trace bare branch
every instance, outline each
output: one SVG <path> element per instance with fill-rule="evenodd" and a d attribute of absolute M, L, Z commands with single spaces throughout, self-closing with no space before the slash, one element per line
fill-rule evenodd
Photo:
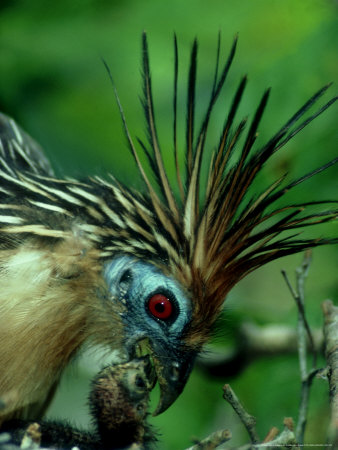
<path fill-rule="evenodd" d="M 296 269 L 297 290 L 300 302 L 298 306 L 299 312 L 301 316 L 302 321 L 302 325 L 305 327 L 310 344 L 312 354 L 313 358 L 312 368 L 315 369 L 317 360 L 317 353 L 315 348 L 314 341 L 311 330 L 305 315 L 305 301 L 304 284 L 307 277 L 312 258 L 312 253 L 309 249 L 304 255 L 304 259 L 302 265 Z M 303 332 L 302 334 L 305 340 L 305 350 L 306 348 L 306 338 Z"/>
<path fill-rule="evenodd" d="M 327 300 L 322 303 L 322 309 L 324 316 L 324 326 L 325 348 L 325 356 L 327 361 L 328 369 L 327 373 L 329 382 L 330 399 L 331 407 L 331 419 L 329 427 L 329 436 L 328 436 L 330 443 L 338 445 L 338 307 L 334 306 L 330 300 Z"/>
<path fill-rule="evenodd" d="M 305 304 L 304 285 L 308 272 L 311 261 L 311 251 L 306 251 L 301 266 L 296 269 L 296 280 L 297 290 L 295 291 L 292 286 L 285 271 L 282 271 L 283 276 L 296 303 L 298 310 L 298 322 L 297 326 L 298 342 L 298 348 L 301 382 L 301 395 L 298 418 L 296 430 L 296 437 L 299 444 L 304 444 L 304 436 L 307 419 L 308 405 L 311 385 L 314 377 L 318 372 L 316 368 L 316 351 L 314 341 L 311 330 L 305 315 Z M 307 367 L 307 336 L 310 344 L 310 349 L 313 356 L 312 370 L 308 372 Z"/>
<path fill-rule="evenodd" d="M 286 427 L 285 427 L 283 431 L 273 440 L 271 441 L 257 446 L 256 449 L 274 449 L 277 447 L 282 447 L 286 446 L 289 448 L 299 448 L 293 431 Z"/>
<path fill-rule="evenodd" d="M 295 438 L 293 427 L 293 422 L 292 418 L 284 418 L 284 428 L 282 432 L 278 435 L 278 430 L 274 427 L 271 429 L 267 436 L 261 444 L 257 444 L 253 446 L 250 444 L 239 447 L 235 450 L 275 450 L 277 446 L 282 448 L 286 447 L 292 449 L 300 448 L 299 447 Z M 271 439 L 268 441 L 268 437 Z"/>
<path fill-rule="evenodd" d="M 209 436 L 201 441 L 196 442 L 196 444 L 191 447 L 185 450 L 213 450 L 231 439 L 232 435 L 230 431 L 228 430 L 220 430 L 213 433 Z"/>
<path fill-rule="evenodd" d="M 21 447 L 22 449 L 31 450 L 36 450 L 40 449 L 41 437 L 40 425 L 37 423 L 33 423 L 28 426 L 21 443 Z"/>
<path fill-rule="evenodd" d="M 247 413 L 229 384 L 225 384 L 223 387 L 224 395 L 223 393 L 223 398 L 229 402 L 237 414 L 247 430 L 248 433 L 253 444 L 257 444 L 260 440 L 255 427 L 256 423 L 256 418 Z"/>
<path fill-rule="evenodd" d="M 313 355 L 313 369 L 316 365 L 316 348 L 313 336 L 309 325 L 305 315 L 305 302 L 304 285 L 308 272 L 311 261 L 311 252 L 309 251 L 305 253 L 303 263 L 296 270 L 297 291 L 294 290 L 285 271 L 282 269 L 282 274 L 297 305 L 299 314 L 298 323 L 298 338 L 299 340 L 298 345 L 299 351 L 301 345 L 301 351 L 306 353 L 306 345 L 307 347 L 306 337 L 303 328 L 305 328 L 310 344 L 310 349 Z M 304 354 L 300 360 L 300 364 L 305 364 L 301 371 L 302 373 L 306 373 L 306 358 L 304 359 Z"/>
<path fill-rule="evenodd" d="M 272 427 L 269 431 L 265 438 L 264 437 L 263 443 L 271 442 L 273 439 L 277 437 L 279 433 L 279 429 L 275 427 Z"/>

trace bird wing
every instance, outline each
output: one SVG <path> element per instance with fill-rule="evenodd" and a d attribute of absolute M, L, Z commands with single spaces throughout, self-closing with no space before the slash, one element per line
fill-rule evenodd
<path fill-rule="evenodd" d="M 0 113 L 0 161 L 3 168 L 12 175 L 16 176 L 16 171 L 18 170 L 43 175 L 53 176 L 54 172 L 49 162 L 44 153 L 43 149 L 26 133 L 18 126 L 14 120 L 4 114 Z"/>

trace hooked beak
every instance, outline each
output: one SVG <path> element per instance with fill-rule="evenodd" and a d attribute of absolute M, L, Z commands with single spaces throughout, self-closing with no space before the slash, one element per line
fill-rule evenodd
<path fill-rule="evenodd" d="M 132 340 L 127 343 L 128 354 L 132 360 L 135 356 L 139 357 L 145 354 L 149 354 L 151 358 L 155 371 L 157 380 L 160 388 L 160 399 L 156 409 L 152 415 L 155 416 L 160 414 L 169 408 L 179 396 L 184 388 L 191 372 L 196 355 L 196 352 L 190 351 L 181 352 L 176 350 L 173 352 L 168 345 L 164 345 L 157 341 L 153 341 L 145 336 L 136 340 Z"/>
<path fill-rule="evenodd" d="M 169 351 L 165 351 L 165 354 L 152 352 L 152 356 L 157 377 L 160 389 L 160 399 L 156 409 L 153 413 L 153 416 L 159 415 L 171 406 L 181 393 L 190 375 L 195 357 L 195 354 L 186 356 L 186 355 L 177 358 L 177 354 L 175 358 L 170 356 Z"/>

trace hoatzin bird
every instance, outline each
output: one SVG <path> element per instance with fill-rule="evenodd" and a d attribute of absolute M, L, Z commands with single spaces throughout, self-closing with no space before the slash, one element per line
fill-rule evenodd
<path fill-rule="evenodd" d="M 188 78 L 186 116 L 185 166 L 183 171 L 179 164 L 178 113 L 178 45 L 174 38 L 173 117 L 173 157 L 176 163 L 177 184 L 173 185 L 165 169 L 155 119 L 147 40 L 143 34 L 143 103 L 148 132 L 148 143 L 138 140 L 137 147 L 129 131 L 121 104 L 116 95 L 128 144 L 146 189 L 143 195 L 113 178 L 92 177 L 81 180 L 56 178 L 41 148 L 11 119 L 2 115 L 0 121 L 0 246 L 0 377 L 1 421 L 15 417 L 37 419 L 49 403 L 62 372 L 84 343 L 104 345 L 115 351 L 122 362 L 138 356 L 137 348 L 145 343 L 152 357 L 161 393 L 156 415 L 167 409 L 182 391 L 191 371 L 195 358 L 208 338 L 226 296 L 233 286 L 249 273 L 272 260 L 313 247 L 338 242 L 338 238 L 300 238 L 301 228 L 330 221 L 336 218 L 337 210 L 332 209 L 334 200 L 281 204 L 285 193 L 338 162 L 338 158 L 290 182 L 284 175 L 260 192 L 250 193 L 249 189 L 267 160 L 315 118 L 326 110 L 336 99 L 332 99 L 310 115 L 304 116 L 325 92 L 328 86 L 319 90 L 264 144 L 253 150 L 258 128 L 269 97 L 269 89 L 265 92 L 251 120 L 237 120 L 236 116 L 248 79 L 243 77 L 232 95 L 218 143 L 209 150 L 208 129 L 214 106 L 224 86 L 236 50 L 236 38 L 223 67 L 220 61 L 220 42 L 217 47 L 216 67 L 205 113 L 197 130 L 195 116 L 197 57 L 197 42 L 193 42 Z M 150 162 L 151 176 L 138 155 L 143 151 Z M 202 165 L 207 171 L 206 183 L 201 182 Z"/>

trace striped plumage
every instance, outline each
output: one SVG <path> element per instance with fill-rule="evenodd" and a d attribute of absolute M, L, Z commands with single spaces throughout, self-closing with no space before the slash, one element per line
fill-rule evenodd
<path fill-rule="evenodd" d="M 127 126 L 120 102 L 117 98 L 129 146 L 146 187 L 145 195 L 138 193 L 112 178 L 105 180 L 96 176 L 83 180 L 57 179 L 38 145 L 9 118 L 0 115 L 0 265 L 0 338 L 2 345 L 0 351 L 0 396 L 6 405 L 4 416 L 23 415 L 26 406 L 33 417 L 31 404 L 38 403 L 38 413 L 49 397 L 64 367 L 87 339 L 124 351 L 132 356 L 131 344 L 147 335 L 149 339 L 163 396 L 158 412 L 166 408 L 182 390 L 191 369 L 193 358 L 208 338 L 211 328 L 230 289 L 247 274 L 274 259 L 309 248 L 338 241 L 324 238 L 303 239 L 299 237 L 299 228 L 333 220 L 338 216 L 333 200 L 281 205 L 279 201 L 287 191 L 338 162 L 338 158 L 296 180 L 287 182 L 285 175 L 254 196 L 248 194 L 249 188 L 267 160 L 337 99 L 330 100 L 309 117 L 303 118 L 329 87 L 321 89 L 275 134 L 260 148 L 253 150 L 259 125 L 269 96 L 269 89 L 265 92 L 249 125 L 246 118 L 237 123 L 236 115 L 247 81 L 244 76 L 232 96 L 220 138 L 211 155 L 206 140 L 212 111 L 226 80 L 236 50 L 236 39 L 223 66 L 219 71 L 219 44 L 213 85 L 202 123 L 197 133 L 195 121 L 197 42 L 192 47 L 187 93 L 185 171 L 179 167 L 177 128 L 178 52 L 175 38 L 173 151 L 176 164 L 178 199 L 174 196 L 172 186 L 165 169 L 156 128 L 146 35 L 143 35 L 143 54 L 144 109 L 148 127 L 148 144 L 138 141 L 139 147 L 147 155 L 155 182 L 154 186 L 140 161 L 136 147 Z M 165 322 L 147 312 L 147 317 L 155 322 L 138 332 L 135 305 L 131 304 L 134 279 L 140 287 L 148 292 L 146 300 L 158 292 L 165 294 L 177 309 L 171 321 Z M 202 165 L 208 165 L 207 186 L 201 186 L 200 177 Z M 149 284 L 160 277 L 163 288 L 153 291 Z M 172 365 L 170 371 L 165 364 L 170 360 Z M 136 307 L 147 308 L 148 302 Z M 239 143 L 246 127 L 248 131 Z M 318 205 L 324 206 L 318 213 Z"/>

